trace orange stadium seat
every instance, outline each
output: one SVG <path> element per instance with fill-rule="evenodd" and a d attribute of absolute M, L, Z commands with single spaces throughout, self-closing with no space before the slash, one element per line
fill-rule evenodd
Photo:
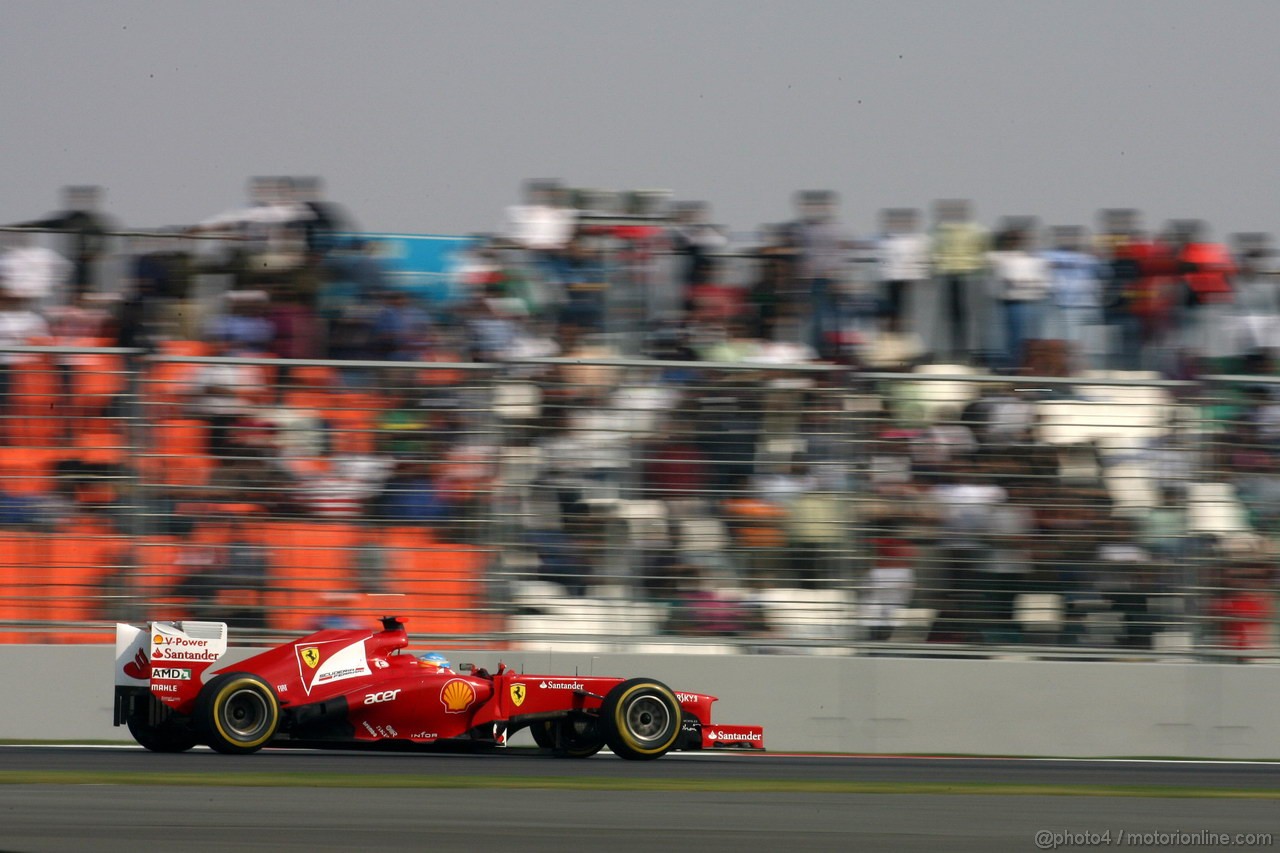
<path fill-rule="evenodd" d="M 172 587 L 176 579 L 175 568 L 181 544 L 180 538 L 172 535 L 156 534 L 138 537 L 134 544 L 136 566 L 129 578 L 129 593 L 140 598 L 144 603 L 160 595 Z"/>
<path fill-rule="evenodd" d="M 181 578 L 181 553 L 185 543 L 179 537 L 168 535 L 150 535 L 138 538 L 134 544 L 135 564 L 129 578 L 125 594 L 132 605 L 148 620 L 176 620 L 191 617 L 190 602 L 176 596 L 175 590 Z"/>
<path fill-rule="evenodd" d="M 5 432 L 8 444 L 35 448 L 56 446 L 64 431 L 65 423 L 62 414 L 63 395 L 60 374 L 48 354 L 28 354 L 10 366 L 10 379 L 9 396 L 5 420 Z"/>
<path fill-rule="evenodd" d="M 343 391 L 336 394 L 331 405 L 322 413 L 330 425 L 332 446 L 335 453 L 358 454 L 371 454 L 376 448 L 378 418 L 386 403 L 381 396 L 371 392 Z"/>
<path fill-rule="evenodd" d="M 42 630 L 49 617 L 49 600 L 45 586 L 45 545 L 47 541 L 43 535 L 22 531 L 0 530 L 0 643 L 24 643 L 41 642 L 45 639 Z"/>
<path fill-rule="evenodd" d="M 404 616 L 415 618 L 418 631 L 433 634 L 465 634 L 486 633 L 495 629 L 496 623 L 492 615 L 485 611 L 484 571 L 487 560 L 486 552 L 476 546 L 438 542 L 431 532 L 420 528 L 399 527 L 388 530 L 379 540 L 384 548 L 386 566 L 385 585 L 387 592 L 404 594 Z"/>
<path fill-rule="evenodd" d="M 421 385 L 431 387 L 452 387 L 466 384 L 468 380 L 468 371 L 456 368 L 444 367 L 426 367 L 416 373 L 417 380 Z M 426 355 L 424 361 L 442 364 L 459 364 L 468 361 L 461 353 L 453 352 L 447 351 L 434 351 Z"/>
<path fill-rule="evenodd" d="M 209 453 L 209 439 L 207 425 L 202 421 L 190 418 L 168 418 L 154 423 L 151 434 L 149 454 L 139 459 L 140 468 L 148 481 L 161 483 L 171 486 L 197 486 L 205 484 L 215 464 Z"/>
<path fill-rule="evenodd" d="M 65 454 L 62 450 L 46 448 L 16 447 L 0 446 L 0 491 L 19 496 L 32 496 L 52 493 L 54 489 L 54 465 Z"/>
<path fill-rule="evenodd" d="M 73 419 L 72 428 L 78 430 L 89 429 L 105 412 L 112 399 L 125 390 L 126 384 L 124 359 L 120 355 L 105 353 L 79 354 L 71 358 L 70 398 L 66 400 L 65 412 Z M 93 340 L 75 344 L 81 346 L 104 346 L 104 341 Z"/>
<path fill-rule="evenodd" d="M 337 381 L 337 373 L 333 368 L 318 366 L 300 366 L 292 369 L 290 373 L 289 385 L 283 393 L 282 402 L 288 408 L 324 410 L 332 405 L 334 392 Z"/>
<path fill-rule="evenodd" d="M 77 431 L 74 436 L 74 450 L 70 453 L 85 463 L 104 465 L 120 465 L 126 463 L 127 440 L 122 433 L 104 427 Z"/>
<path fill-rule="evenodd" d="M 172 362 L 153 362 L 146 369 L 142 386 L 142 396 L 148 418 L 155 420 L 179 416 L 185 396 L 189 393 L 193 379 L 202 366 L 197 363 L 176 361 Z M 210 352 L 207 343 L 196 341 L 166 341 L 161 343 L 159 350 L 161 355 L 179 357 L 187 356 L 194 357 L 207 356 Z"/>
<path fill-rule="evenodd" d="M 103 604 L 114 592 L 110 587 L 111 580 L 122 573 L 128 542 L 109 525 L 92 518 L 84 517 L 72 521 L 54 533 L 48 545 L 45 565 L 45 587 L 47 596 L 53 603 L 49 609 L 51 622 L 93 622 L 107 620 L 111 614 Z M 56 643 L 109 643 L 113 635 L 104 625 L 101 630 L 87 632 L 51 631 L 46 639 Z"/>
<path fill-rule="evenodd" d="M 265 544 L 268 567 L 266 603 L 271 611 L 269 627 L 291 631 L 309 631 L 330 616 L 326 608 L 332 596 L 360 591 L 355 570 L 357 551 L 363 540 L 363 532 L 352 524 L 305 521 L 273 521 L 250 525 Z"/>

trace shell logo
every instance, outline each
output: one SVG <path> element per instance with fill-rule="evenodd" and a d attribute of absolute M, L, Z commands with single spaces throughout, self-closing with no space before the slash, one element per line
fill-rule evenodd
<path fill-rule="evenodd" d="M 454 679 L 447 682 L 441 690 L 440 698 L 445 707 L 446 713 L 462 713 L 475 701 L 476 695 L 474 687 L 467 682 L 460 679 Z"/>

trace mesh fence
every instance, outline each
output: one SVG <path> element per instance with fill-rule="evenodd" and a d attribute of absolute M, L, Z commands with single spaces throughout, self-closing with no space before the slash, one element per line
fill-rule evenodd
<path fill-rule="evenodd" d="M 1119 657 L 1190 656 L 1256 660 L 1276 654 L 1275 539 L 1280 532 L 1280 384 L 1267 377 L 1220 376 L 1172 383 L 1146 374 L 1093 373 L 1069 378 L 986 377 L 961 366 L 933 365 L 909 374 L 874 374 L 824 366 L 547 358 L 498 365 L 217 358 L 203 344 L 169 342 L 157 353 L 101 348 L 18 347 L 3 352 L 0 462 L 0 641 L 101 642 L 114 620 L 201 618 L 225 620 L 241 635 L 271 637 L 399 613 L 417 633 L 442 643 L 527 648 L 752 650 Z"/>

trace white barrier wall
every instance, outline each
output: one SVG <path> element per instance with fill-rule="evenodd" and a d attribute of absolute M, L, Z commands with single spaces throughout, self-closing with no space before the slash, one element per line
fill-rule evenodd
<path fill-rule="evenodd" d="M 717 695 L 716 721 L 763 725 L 769 750 L 879 753 L 1280 758 L 1280 666 L 1167 663 L 1113 663 L 786 656 L 656 655 L 508 652 L 502 660 L 529 673 L 652 676 L 673 686 Z M 112 648 L 93 646 L 0 646 L 0 669 L 6 688 L 0 696 L 0 740 L 129 740 L 126 730 L 112 726 Z M 469 654 L 449 651 L 453 660 L 494 668 L 499 658 L 492 652 Z M 253 650 L 231 651 L 227 659 L 243 658 Z"/>

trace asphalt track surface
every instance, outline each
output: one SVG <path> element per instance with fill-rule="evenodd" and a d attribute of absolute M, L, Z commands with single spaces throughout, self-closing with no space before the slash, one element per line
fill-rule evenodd
<path fill-rule="evenodd" d="M 715 780 L 959 784 L 1158 786 L 1280 791 L 1280 763 L 1211 762 L 895 757 L 728 752 L 674 753 L 656 761 L 631 763 L 605 753 L 586 760 L 554 759 L 534 749 L 510 749 L 470 755 L 269 749 L 247 756 L 220 755 L 202 747 L 184 754 L 154 754 L 137 747 L 40 747 L 0 746 L 0 770 L 109 772 L 220 773 L 308 773 L 349 775 L 354 788 L 363 780 L 390 774 L 457 776 L 478 778 L 559 777 L 655 780 Z"/>
<path fill-rule="evenodd" d="M 268 750 L 253 756 L 220 756 L 203 749 L 180 755 L 154 755 L 137 749 L 0 747 L 0 771 L 41 771 L 196 773 L 311 773 L 350 776 L 350 785 L 336 788 L 198 787 L 151 785 L 0 785 L 0 851 L 268 850 L 285 851 L 375 850 L 536 851 L 593 849 L 663 851 L 850 851 L 854 850 L 961 851 L 1111 848 L 1130 850 L 1173 849 L 1153 833 L 1271 833 L 1270 843 L 1182 844 L 1193 849 L 1280 849 L 1280 802 L 1274 799 L 815 793 L 776 792 L 368 788 L 371 778 L 408 774 L 501 779 L 540 777 L 659 780 L 781 780 L 889 783 L 1056 785 L 1144 785 L 1259 791 L 1280 789 L 1280 764 L 950 759 L 722 754 L 673 755 L 654 762 L 626 762 L 607 755 L 581 761 L 557 760 L 524 750 L 467 756 Z M 1111 843 L 1091 842 L 1110 832 Z"/>

